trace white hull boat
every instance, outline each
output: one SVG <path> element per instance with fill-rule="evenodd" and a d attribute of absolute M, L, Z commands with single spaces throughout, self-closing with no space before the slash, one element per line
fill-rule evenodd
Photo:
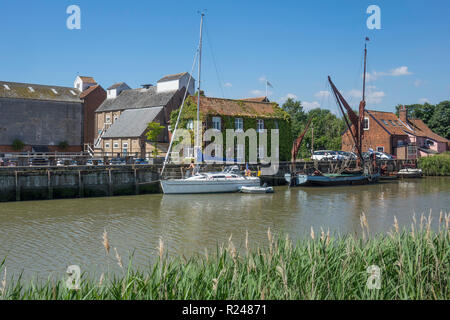
<path fill-rule="evenodd" d="M 161 180 L 161 184 L 164 194 L 188 194 L 211 193 L 226 193 L 239 192 L 242 187 L 260 187 L 260 178 L 256 177 L 246 177 L 236 173 L 224 171 L 225 172 L 209 173 L 201 173 L 185 179 L 175 179 Z"/>
<path fill-rule="evenodd" d="M 407 169 L 402 169 L 398 171 L 398 176 L 402 178 L 418 178 L 422 177 L 422 171 L 421 169 L 411 168 L 405 168 Z"/>
<path fill-rule="evenodd" d="M 240 192 L 243 193 L 255 194 L 259 194 L 274 193 L 274 191 L 273 187 L 264 187 L 266 186 L 258 187 L 260 186 L 252 187 L 244 186 L 240 188 Z"/>

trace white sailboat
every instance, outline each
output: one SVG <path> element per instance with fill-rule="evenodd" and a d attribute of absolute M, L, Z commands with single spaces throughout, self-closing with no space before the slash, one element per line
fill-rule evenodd
<path fill-rule="evenodd" d="M 236 192 L 240 191 L 242 187 L 259 187 L 261 182 L 259 177 L 255 177 L 243 176 L 236 165 L 225 169 L 223 172 L 218 172 L 196 173 L 191 177 L 183 179 L 169 179 L 160 181 L 162 189 L 164 194 L 187 194 L 210 193 L 223 193 Z M 200 38 L 198 50 L 199 63 L 198 64 L 198 83 L 197 120 L 196 137 L 195 142 L 194 153 L 196 158 L 197 164 L 201 161 L 200 121 L 200 104 L 201 64 L 202 34 L 204 13 L 201 13 Z M 175 128 L 166 156 L 161 174 L 162 177 L 168 159 L 176 132 L 185 99 L 183 99 Z M 188 84 L 192 80 L 190 78 Z"/>

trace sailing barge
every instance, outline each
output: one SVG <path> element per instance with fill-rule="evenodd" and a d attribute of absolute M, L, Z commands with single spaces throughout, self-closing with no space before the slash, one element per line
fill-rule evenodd
<path fill-rule="evenodd" d="M 355 185 L 375 183 L 380 179 L 380 171 L 376 164 L 375 154 L 373 153 L 371 159 L 364 159 L 362 152 L 362 142 L 364 130 L 364 112 L 366 103 L 365 98 L 366 59 L 367 57 L 367 45 L 365 45 L 364 54 L 363 96 L 359 106 L 359 116 L 354 112 L 328 76 L 328 79 L 339 108 L 343 115 L 348 129 L 352 136 L 357 153 L 357 168 L 353 169 L 346 167 L 342 168 L 339 173 L 325 174 L 317 170 L 311 174 L 303 174 L 295 172 L 295 160 L 302 141 L 308 129 L 312 119 L 309 120 L 304 131 L 294 142 L 291 155 L 292 161 L 291 173 L 284 176 L 290 186 L 313 185 L 323 186 L 344 185 Z M 370 40 L 366 37 L 366 41 Z"/>

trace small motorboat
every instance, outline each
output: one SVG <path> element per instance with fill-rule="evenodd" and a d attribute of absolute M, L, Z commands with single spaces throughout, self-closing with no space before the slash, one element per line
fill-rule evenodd
<path fill-rule="evenodd" d="M 402 178 L 421 178 L 422 176 L 422 170 L 417 168 L 406 168 L 398 171 L 398 176 Z"/>
<path fill-rule="evenodd" d="M 274 191 L 273 187 L 268 186 L 265 184 L 262 186 L 243 186 L 240 188 L 240 192 L 242 193 L 261 194 L 270 193 L 274 193 Z"/>

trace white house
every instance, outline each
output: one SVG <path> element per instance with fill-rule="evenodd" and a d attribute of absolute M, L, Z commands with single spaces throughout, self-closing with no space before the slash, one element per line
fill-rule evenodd
<path fill-rule="evenodd" d="M 125 82 L 122 82 L 114 84 L 107 89 L 107 99 L 115 99 L 122 91 L 131 89 Z"/>
<path fill-rule="evenodd" d="M 97 83 L 94 79 L 93 77 L 81 76 L 77 76 L 74 82 L 74 88 L 78 89 L 81 93 L 90 87 L 97 85 Z"/>
<path fill-rule="evenodd" d="M 157 92 L 165 92 L 176 91 L 184 87 L 187 88 L 188 94 L 192 95 L 195 94 L 195 80 L 196 79 L 192 78 L 188 87 L 188 83 L 190 75 L 188 72 L 176 74 L 166 76 L 160 79 L 157 83 Z"/>

